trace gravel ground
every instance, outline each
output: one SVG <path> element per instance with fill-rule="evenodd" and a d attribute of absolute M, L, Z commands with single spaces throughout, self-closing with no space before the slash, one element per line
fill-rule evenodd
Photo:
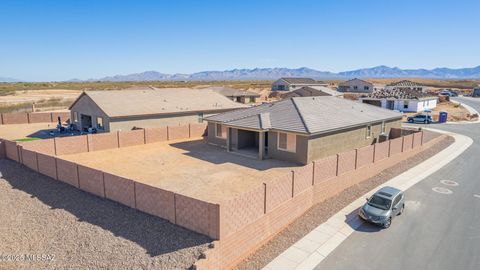
<path fill-rule="evenodd" d="M 448 137 L 421 153 L 402 162 L 359 184 L 349 188 L 338 195 L 318 204 L 313 207 L 274 238 L 252 255 L 238 265 L 236 269 L 243 270 L 260 269 L 266 265 L 281 253 L 330 217 L 361 196 L 379 185 L 415 166 L 423 161 L 439 152 L 454 142 L 453 137 Z"/>
<path fill-rule="evenodd" d="M 192 265 L 211 240 L 207 237 L 174 225 L 166 221 L 140 212 L 111 201 L 97 197 L 34 172 L 14 162 L 3 159 L 0 164 L 0 269 L 185 269 Z M 25 260 L 24 254 L 33 255 L 42 255 L 33 260 L 12 262 L 8 255 L 15 255 L 17 260 Z M 53 255 L 54 261 L 49 260 Z"/>

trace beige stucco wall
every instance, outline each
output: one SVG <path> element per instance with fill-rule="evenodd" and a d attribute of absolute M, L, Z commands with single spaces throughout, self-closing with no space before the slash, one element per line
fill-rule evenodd
<path fill-rule="evenodd" d="M 110 120 L 110 132 L 120 130 L 130 130 L 134 127 L 145 128 L 152 128 L 166 126 L 178 125 L 182 125 L 192 123 L 199 123 L 199 117 L 197 113 L 194 113 L 186 115 L 177 115 L 159 116 L 149 117 L 127 118 L 114 118 Z M 205 114 L 204 117 L 208 116 L 210 115 Z"/>
<path fill-rule="evenodd" d="M 285 151 L 278 148 L 278 132 L 268 132 L 268 157 L 280 160 L 288 161 L 301 164 L 305 164 L 309 161 L 307 160 L 308 154 L 308 136 L 296 135 L 296 151 L 294 152 Z"/>
<path fill-rule="evenodd" d="M 79 129 L 82 125 L 81 120 L 81 114 L 91 116 L 92 120 L 92 126 L 96 128 L 97 122 L 96 117 L 102 117 L 104 123 L 105 131 L 109 131 L 109 123 L 108 118 L 104 112 L 91 100 L 91 98 L 84 94 L 71 108 L 71 114 L 70 118 L 73 124 L 76 124 Z M 75 112 L 79 113 L 78 114 L 78 122 L 76 123 L 73 122 Z"/>
<path fill-rule="evenodd" d="M 381 133 L 381 122 L 372 124 L 372 134 L 370 138 L 366 138 L 366 126 L 359 127 L 339 132 L 330 133 L 312 137 L 308 142 L 308 154 L 307 163 L 319 159 L 342 152 L 369 145 L 375 142 Z M 401 128 L 401 120 L 385 122 L 386 134 L 389 134 L 390 128 Z"/>

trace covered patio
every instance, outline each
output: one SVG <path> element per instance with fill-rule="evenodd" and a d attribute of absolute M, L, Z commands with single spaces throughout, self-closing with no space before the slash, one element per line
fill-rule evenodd
<path fill-rule="evenodd" d="M 226 145 L 227 151 L 248 157 L 255 158 L 262 160 L 267 157 L 268 139 L 268 134 L 266 131 L 235 128 L 236 127 L 228 127 L 227 125 L 226 130 Z"/>

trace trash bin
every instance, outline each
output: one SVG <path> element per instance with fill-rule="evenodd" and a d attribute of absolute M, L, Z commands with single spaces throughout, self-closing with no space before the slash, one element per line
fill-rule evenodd
<path fill-rule="evenodd" d="M 446 112 L 440 112 L 439 115 L 439 122 L 442 123 L 443 123 L 447 122 L 448 113 Z"/>

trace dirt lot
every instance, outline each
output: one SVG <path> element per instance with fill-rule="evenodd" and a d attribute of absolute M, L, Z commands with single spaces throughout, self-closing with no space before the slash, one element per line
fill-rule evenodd
<path fill-rule="evenodd" d="M 433 109 L 431 114 L 434 121 L 438 121 L 439 117 L 439 112 L 444 111 L 448 113 L 448 121 L 454 122 L 463 121 L 467 121 L 471 120 L 469 117 L 469 111 L 465 108 L 462 106 L 458 106 L 457 104 L 450 102 L 441 102 Z M 418 114 L 419 113 L 405 113 L 404 116 L 404 121 L 406 121 L 407 117 L 410 116 Z"/>
<path fill-rule="evenodd" d="M 13 95 L 0 96 L 0 105 L 7 104 L 5 103 L 11 104 L 29 102 L 37 102 L 41 100 L 47 99 L 54 98 L 73 100 L 77 98 L 82 92 L 78 90 L 54 89 L 50 89 L 48 90 L 33 90 L 15 91 Z"/>
<path fill-rule="evenodd" d="M 32 171 L 14 162 L 3 159 L 0 163 L 0 248 L 0 269 L 150 269 L 184 269 L 190 266 L 207 247 L 211 239 L 173 224 L 167 221 L 141 212 L 108 200 L 100 198 Z M 53 261 L 44 260 L 30 261 L 11 261 L 5 255 L 18 255 L 17 260 L 22 260 L 24 254 L 35 255 L 54 256 Z"/>
<path fill-rule="evenodd" d="M 88 166 L 164 189 L 214 203 L 230 198 L 263 182 L 265 178 L 273 178 L 276 174 L 281 175 L 292 169 L 295 164 L 272 159 L 259 162 L 255 159 L 228 153 L 223 149 L 206 144 L 204 140 L 198 140 L 165 142 L 100 151 L 62 156 L 62 158 Z"/>
<path fill-rule="evenodd" d="M 33 124 L 20 124 L 4 125 L 0 125 L 0 138 L 11 140 L 23 139 L 29 137 L 38 137 L 43 138 L 48 137 L 48 131 L 56 129 L 56 123 L 35 123 Z"/>

